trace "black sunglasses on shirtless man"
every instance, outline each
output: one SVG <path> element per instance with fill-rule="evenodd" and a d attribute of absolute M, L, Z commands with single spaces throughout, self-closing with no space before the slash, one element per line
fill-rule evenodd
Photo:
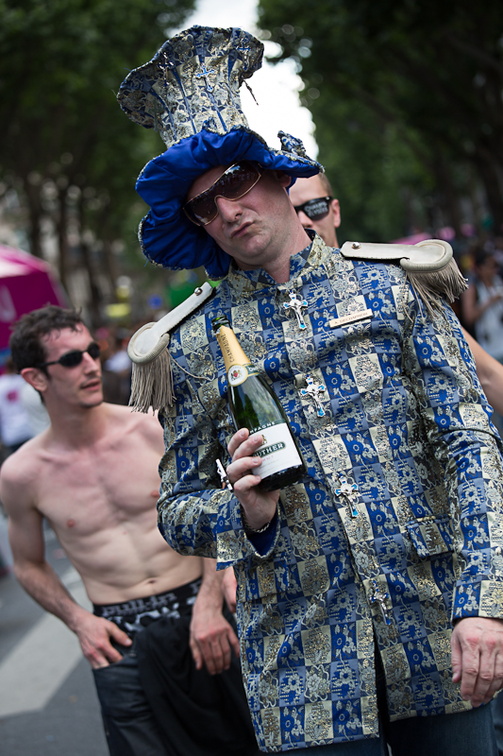
<path fill-rule="evenodd" d="M 37 367 L 43 368 L 52 365 L 58 364 L 66 368 L 72 368 L 78 366 L 82 361 L 85 353 L 89 354 L 92 359 L 98 359 L 101 350 L 99 344 L 95 342 L 91 342 L 89 346 L 84 350 L 73 350 L 64 354 L 57 360 L 40 363 Z"/>

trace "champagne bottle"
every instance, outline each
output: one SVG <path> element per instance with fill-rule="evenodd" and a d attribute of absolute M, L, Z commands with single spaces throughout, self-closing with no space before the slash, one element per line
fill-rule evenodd
<path fill-rule="evenodd" d="M 254 455 L 261 457 L 263 463 L 252 472 L 261 476 L 260 489 L 264 491 L 279 489 L 297 482 L 306 473 L 306 468 L 282 407 L 277 398 L 256 366 L 251 363 L 241 347 L 225 315 L 213 319 L 212 324 L 223 355 L 227 376 L 229 406 L 236 428 L 248 427 L 250 434 L 261 432 L 263 436 L 263 442 Z"/>

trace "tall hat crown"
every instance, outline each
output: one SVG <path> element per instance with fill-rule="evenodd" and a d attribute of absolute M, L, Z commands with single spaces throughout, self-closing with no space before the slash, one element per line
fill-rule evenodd
<path fill-rule="evenodd" d="M 189 188 L 197 177 L 214 167 L 229 165 L 239 160 L 249 160 L 259 163 L 264 169 L 281 170 L 293 177 L 309 177 L 319 172 L 322 166 L 307 157 L 301 141 L 280 131 L 281 150 L 271 150 L 262 137 L 250 129 L 242 109 L 239 91 L 241 84 L 262 65 L 263 44 L 250 34 L 238 28 L 228 29 L 194 26 L 165 42 L 151 61 L 130 72 L 121 85 L 118 97 L 119 105 L 133 121 L 145 127 L 158 130 L 168 150 L 147 164 L 137 180 L 136 189 L 151 209 L 140 224 L 139 239 L 147 259 L 172 269 L 194 268 L 204 265 L 209 275 L 217 279 L 226 274 L 231 259 L 201 227 L 195 226 L 185 215 L 183 207 Z"/>
<path fill-rule="evenodd" d="M 249 127 L 241 108 L 240 89 L 242 82 L 262 66 L 263 44 L 242 29 L 216 29 L 196 26 L 182 32 L 164 44 L 151 61 L 131 72 L 122 84 L 118 98 L 121 107 L 133 121 L 147 128 L 153 128 L 157 130 L 167 147 L 204 129 L 224 135 L 236 126 Z"/>

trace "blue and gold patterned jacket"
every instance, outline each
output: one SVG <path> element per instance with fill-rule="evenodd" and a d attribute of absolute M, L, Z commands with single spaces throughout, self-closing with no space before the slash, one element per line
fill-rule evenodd
<path fill-rule="evenodd" d="M 348 260 L 316 238 L 310 250 L 292 257 L 290 281 L 279 286 L 265 272 L 231 270 L 210 299 L 172 334 L 170 346 L 176 398 L 175 406 L 164 415 L 166 451 L 161 463 L 162 489 L 158 507 L 160 531 L 173 548 L 183 553 L 215 557 L 220 568 L 234 565 L 238 581 L 238 619 L 244 680 L 260 749 L 278 752 L 378 735 L 374 655 L 374 636 L 382 657 L 391 719 L 456 712 L 470 707 L 451 680 L 450 635 L 454 619 L 477 615 L 503 618 L 503 474 L 500 444 L 457 321 L 447 303 L 432 317 L 398 265 Z M 244 533 L 238 502 L 230 491 L 221 489 L 214 460 L 227 461 L 226 445 L 234 430 L 227 408 L 225 371 L 210 319 L 226 314 L 248 357 L 263 369 L 289 417 L 309 471 L 302 482 L 281 492 L 275 537 L 267 553 L 259 554 Z M 301 313 L 305 329 L 288 306 L 292 292 L 308 305 Z M 307 387 L 320 388 L 317 405 Z"/>

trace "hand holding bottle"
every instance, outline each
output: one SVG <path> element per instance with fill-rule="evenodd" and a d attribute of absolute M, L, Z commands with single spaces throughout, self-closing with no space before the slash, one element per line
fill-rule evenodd
<path fill-rule="evenodd" d="M 306 468 L 286 415 L 280 402 L 265 379 L 256 366 L 252 364 L 240 345 L 225 316 L 220 316 L 213 319 L 212 324 L 223 355 L 227 375 L 229 408 L 237 429 L 246 428 L 262 442 L 253 451 L 259 462 L 254 467 L 260 467 L 260 481 L 256 482 L 264 491 L 273 491 L 298 482 L 306 474 Z"/>
<path fill-rule="evenodd" d="M 260 529 L 272 520 L 276 512 L 279 495 L 279 489 L 271 491 L 264 491 L 257 487 L 262 480 L 259 476 L 253 474 L 253 469 L 260 465 L 261 461 L 259 457 L 252 456 L 262 443 L 261 433 L 256 433 L 250 436 L 248 429 L 242 428 L 233 435 L 228 446 L 229 453 L 232 458 L 231 464 L 227 468 L 227 475 L 233 487 L 234 494 L 239 501 L 244 511 L 247 525 L 254 530 Z"/>

